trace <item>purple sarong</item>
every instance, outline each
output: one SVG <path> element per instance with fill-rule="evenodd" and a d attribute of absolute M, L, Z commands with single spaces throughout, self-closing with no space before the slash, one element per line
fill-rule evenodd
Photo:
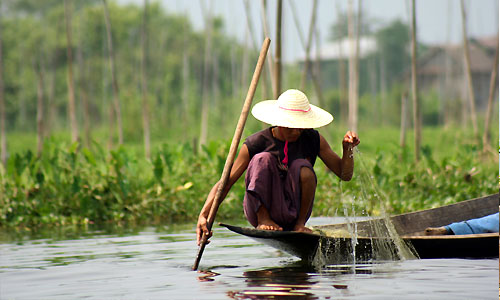
<path fill-rule="evenodd" d="M 285 230 L 293 230 L 300 211 L 301 199 L 300 176 L 300 171 L 302 167 L 306 167 L 312 170 L 316 177 L 313 167 L 309 161 L 305 159 L 299 159 L 293 160 L 289 166 L 288 172 L 280 177 L 280 172 L 277 158 L 268 152 L 262 152 L 255 155 L 249 163 L 245 179 L 246 191 L 244 201 L 244 209 L 245 215 L 249 222 L 255 227 L 258 225 L 257 212 L 262 204 L 267 209 L 272 220 Z M 313 200 L 307 214 L 306 220 L 311 216 Z"/>

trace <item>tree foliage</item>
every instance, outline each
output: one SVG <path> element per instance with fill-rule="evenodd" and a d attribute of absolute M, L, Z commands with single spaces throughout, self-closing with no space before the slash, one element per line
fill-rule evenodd
<path fill-rule="evenodd" d="M 63 1 L 39 1 L 17 0 L 6 3 L 5 9 L 8 13 L 3 20 L 4 35 L 5 87 L 7 111 L 7 127 L 11 129 L 35 130 L 36 77 L 33 68 L 33 63 L 42 64 L 46 81 L 44 88 L 49 105 L 46 109 L 46 116 L 51 118 L 52 129 L 63 129 L 67 127 L 66 46 Z M 198 127 L 182 128 L 178 118 L 183 112 L 183 100 L 188 103 L 190 121 L 194 122 L 199 114 L 201 97 L 200 86 L 203 67 L 203 58 L 200 54 L 204 46 L 204 34 L 194 30 L 186 16 L 171 14 L 157 2 L 149 5 L 148 45 L 147 50 L 149 99 L 152 112 L 152 134 L 165 136 L 166 131 L 185 138 L 196 136 Z M 70 1 L 73 12 L 72 30 L 73 36 L 73 53 L 77 60 L 80 54 L 80 62 L 74 65 L 78 119 L 82 123 L 82 87 L 88 95 L 93 129 L 108 126 L 108 113 L 112 100 L 111 78 L 108 61 L 106 33 L 101 1 Z M 143 7 L 135 5 L 119 5 L 111 0 L 109 6 L 113 44 L 123 113 L 125 140 L 141 140 L 141 118 L 140 71 L 141 49 L 140 38 Z M 240 105 L 229 97 L 237 87 L 228 78 L 241 76 L 242 46 L 234 39 L 226 35 L 223 21 L 219 18 L 213 18 L 214 27 L 213 34 L 214 56 L 210 65 L 211 70 L 218 68 L 217 77 L 209 80 L 219 89 L 220 103 L 227 103 L 225 113 Z M 182 74 L 184 53 L 188 57 L 189 79 L 184 83 Z M 188 99 L 182 99 L 182 85 L 189 85 Z M 219 116 L 222 112 L 216 110 L 211 113 Z"/>

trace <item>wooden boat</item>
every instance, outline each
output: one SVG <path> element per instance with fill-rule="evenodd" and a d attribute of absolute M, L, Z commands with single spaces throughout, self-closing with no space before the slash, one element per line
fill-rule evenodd
<path fill-rule="evenodd" d="M 285 231 L 270 231 L 220 224 L 237 233 L 241 234 L 310 262 L 320 257 L 321 262 L 335 263 L 358 261 L 384 260 L 397 258 L 402 243 L 407 245 L 417 257 L 424 258 L 492 258 L 499 256 L 499 233 L 472 234 L 468 235 L 425 235 L 425 228 L 430 227 L 439 227 L 452 223 L 481 217 L 499 212 L 499 193 L 437 208 L 402 214 L 385 219 L 381 218 L 351 223 L 315 226 L 313 233 L 308 233 Z M 358 230 L 356 236 L 343 234 L 339 237 L 325 235 L 320 232 L 348 232 L 349 226 Z M 391 229 L 396 231 L 400 239 L 388 234 Z M 385 251 L 381 251 L 380 247 L 385 247 Z"/>

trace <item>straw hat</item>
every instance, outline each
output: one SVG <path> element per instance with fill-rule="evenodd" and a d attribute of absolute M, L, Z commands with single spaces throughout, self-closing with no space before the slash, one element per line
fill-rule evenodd
<path fill-rule="evenodd" d="M 328 124 L 333 120 L 333 116 L 326 111 L 314 105 L 310 104 L 308 98 L 303 92 L 294 89 L 290 89 L 281 94 L 277 100 L 267 100 L 257 103 L 252 110 L 252 115 L 257 119 L 261 121 L 272 125 L 290 128 L 316 128 L 324 126 Z"/>

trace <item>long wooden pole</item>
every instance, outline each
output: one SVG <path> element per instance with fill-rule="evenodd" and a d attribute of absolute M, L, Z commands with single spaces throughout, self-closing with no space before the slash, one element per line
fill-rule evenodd
<path fill-rule="evenodd" d="M 414 131 L 415 153 L 415 160 L 417 163 L 420 159 L 421 130 L 420 115 L 420 104 L 418 98 L 417 71 L 416 61 L 417 53 L 416 26 L 415 0 L 412 0 L 411 31 L 411 53 L 412 57 L 411 64 L 411 79 L 412 95 L 413 109 Z"/>
<path fill-rule="evenodd" d="M 72 63 L 73 63 L 72 54 L 72 46 L 71 23 L 71 11 L 67 0 L 64 1 L 65 17 L 65 22 L 67 46 L 67 74 L 68 96 L 68 111 L 70 122 L 71 134 L 72 138 L 72 142 L 78 141 L 79 139 L 78 127 L 77 123 L 75 103 L 75 98 L 74 85 Z"/>
<path fill-rule="evenodd" d="M 107 36 L 108 53 L 108 57 L 111 74 L 112 85 L 113 97 L 113 103 L 117 124 L 118 129 L 118 133 L 119 145 L 122 145 L 124 140 L 121 107 L 119 95 L 118 79 L 117 78 L 115 58 L 112 39 L 111 26 L 110 16 L 106 0 L 102 0 L 103 4 L 105 24 Z"/>
<path fill-rule="evenodd" d="M 282 74 L 281 51 L 282 25 L 282 10 L 283 4 L 282 0 L 278 0 L 277 3 L 276 29 L 276 40 L 275 59 L 275 63 L 274 72 L 276 88 L 273 92 L 274 92 L 274 99 L 277 99 L 281 93 L 281 86 L 282 80 L 281 82 Z"/>
<path fill-rule="evenodd" d="M 270 43 L 270 39 L 266 38 L 262 46 L 258 60 L 250 85 L 236 129 L 233 137 L 228 156 L 226 160 L 225 164 L 218 188 L 211 208 L 208 216 L 207 225 L 208 230 L 211 231 L 214 220 L 221 202 L 222 191 L 224 190 L 227 184 L 231 170 L 244 127 L 249 113 L 252 101 L 265 60 Z M 207 235 L 203 235 L 196 260 L 191 270 L 197 270 L 205 247 L 208 239 Z"/>
<path fill-rule="evenodd" d="M 6 126 L 6 116 L 5 107 L 4 88 L 3 71 L 4 73 L 3 52 L 3 44 L 2 42 L 3 38 L 2 31 L 3 11 L 0 9 L 0 162 L 6 166 L 7 158 L 7 149 Z M 0 0 L 0 7 L 2 4 Z"/>
<path fill-rule="evenodd" d="M 146 158 L 150 159 L 150 148 L 151 150 L 150 141 L 150 114 L 148 98 L 147 70 L 147 60 L 148 50 L 147 46 L 148 22 L 148 0 L 144 0 L 143 11 L 143 22 L 141 30 L 141 50 L 142 54 L 140 66 L 141 66 L 141 79 L 142 101 L 142 111 L 143 133 L 144 147 Z"/>
<path fill-rule="evenodd" d="M 466 14 L 464 4 L 464 0 L 462 0 L 461 3 L 462 25 L 462 32 L 464 55 L 465 67 L 465 76 L 467 85 L 468 97 L 470 113 L 470 117 L 472 124 L 474 135 L 477 143 L 478 141 L 479 134 L 478 131 L 477 120 L 475 100 L 475 95 L 473 85 L 471 70 L 470 54 L 466 30 Z"/>
<path fill-rule="evenodd" d="M 492 71 L 490 79 L 490 83 L 488 103 L 486 113 L 485 124 L 483 138 L 483 150 L 490 150 L 490 136 L 489 131 L 493 102 L 497 86 L 497 80 L 499 60 L 499 46 L 497 45 L 496 53 Z"/>

